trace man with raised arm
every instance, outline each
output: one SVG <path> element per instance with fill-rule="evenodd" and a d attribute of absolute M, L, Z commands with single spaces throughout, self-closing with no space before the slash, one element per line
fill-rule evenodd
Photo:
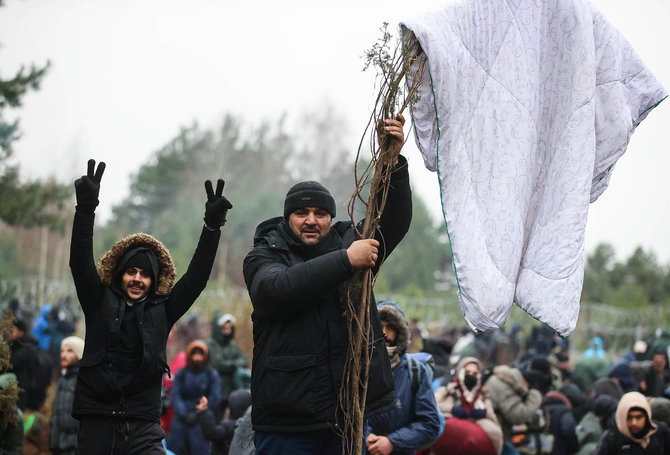
<path fill-rule="evenodd" d="M 205 183 L 207 198 L 203 227 L 197 248 L 185 274 L 175 283 L 175 269 L 168 251 L 158 240 L 147 234 L 133 234 L 119 241 L 101 258 L 97 270 L 93 256 L 93 237 L 94 215 L 105 165 L 102 161 L 95 170 L 95 160 L 89 160 L 87 174 L 75 181 L 77 203 L 71 241 L 70 265 L 79 300 L 85 317 L 86 331 L 84 354 L 80 362 L 72 413 L 80 422 L 78 441 L 80 454 L 166 454 L 162 444 L 164 433 L 159 424 L 161 383 L 162 374 L 169 371 L 166 359 L 166 343 L 171 327 L 189 309 L 206 285 L 215 257 L 220 236 L 220 227 L 225 224 L 227 211 L 233 206 L 222 194 L 224 181 L 219 178 L 215 192 L 209 179 Z"/>
<path fill-rule="evenodd" d="M 253 248 L 245 259 L 243 272 L 253 306 L 252 318 L 254 342 L 251 386 L 252 400 L 252 421 L 257 455 L 286 454 L 342 454 L 343 415 L 338 410 L 338 399 L 349 342 L 345 313 L 347 284 L 357 270 L 371 269 L 373 273 L 403 238 L 410 226 L 412 206 L 406 159 L 399 154 L 403 144 L 403 118 L 385 120 L 384 129 L 391 139 L 385 142 L 393 166 L 386 205 L 374 239 L 359 239 L 350 220 L 331 223 L 336 214 L 336 204 L 330 192 L 320 183 L 311 181 L 297 183 L 288 190 L 282 216 L 269 219 L 257 226 Z M 370 306 L 372 331 L 370 341 L 371 358 L 366 409 L 368 414 L 388 409 L 394 405 L 393 378 L 376 307 L 373 301 Z"/>

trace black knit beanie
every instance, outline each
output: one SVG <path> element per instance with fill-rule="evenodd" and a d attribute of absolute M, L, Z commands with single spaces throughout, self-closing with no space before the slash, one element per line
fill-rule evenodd
<path fill-rule="evenodd" d="M 160 273 L 160 266 L 156 257 L 152 250 L 144 247 L 137 247 L 126 252 L 119 261 L 115 269 L 115 274 L 117 281 L 124 272 L 129 268 L 134 267 L 141 269 L 149 273 L 152 279 L 151 288 L 152 293 L 156 289 L 158 280 Z"/>
<path fill-rule="evenodd" d="M 336 216 L 336 206 L 335 201 L 328 189 L 321 184 L 315 181 L 304 181 L 296 184 L 290 188 L 286 196 L 284 211 L 284 218 L 288 220 L 291 213 L 298 209 L 306 207 L 317 207 L 322 208 L 328 212 L 333 218 Z"/>

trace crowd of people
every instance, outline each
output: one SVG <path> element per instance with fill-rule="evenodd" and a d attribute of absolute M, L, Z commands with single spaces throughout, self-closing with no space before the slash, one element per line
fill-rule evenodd
<path fill-rule="evenodd" d="M 670 453 L 670 369 L 668 365 L 670 330 L 659 331 L 647 339 L 637 341 L 624 356 L 608 353 L 603 338 L 594 336 L 586 350 L 578 352 L 548 328 L 538 326 L 525 336 L 519 325 L 475 336 L 466 329 L 447 328 L 431 338 L 424 329 L 413 330 L 401 307 L 393 301 L 379 301 L 377 308 L 392 369 L 396 402 L 392 408 L 366 419 L 365 453 L 480 454 L 567 454 Z M 163 376 L 160 424 L 166 435 L 166 451 L 175 454 L 256 454 L 252 427 L 249 359 L 235 343 L 236 317 L 216 312 L 208 323 L 195 315 L 173 327 L 170 345 L 180 346 L 170 362 L 172 377 Z M 7 340 L 10 348 L 12 368 L 0 376 L 0 390 L 16 380 L 22 390 L 15 404 L 20 411 L 20 424 L 5 426 L 2 441 L 5 446 L 13 444 L 19 451 L 2 453 L 78 454 L 79 421 L 71 416 L 79 361 L 84 353 L 84 340 L 69 333 L 60 342 L 59 364 L 50 366 L 50 392 L 35 383 L 39 343 L 26 321 L 16 319 Z M 34 402 L 31 396 L 46 397 Z"/>

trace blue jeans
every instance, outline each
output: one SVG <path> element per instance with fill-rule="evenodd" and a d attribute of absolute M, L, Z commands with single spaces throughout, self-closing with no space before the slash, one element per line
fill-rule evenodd
<path fill-rule="evenodd" d="M 255 433 L 254 441 L 256 449 L 256 455 L 282 455 L 286 454 L 297 455 L 342 455 L 342 437 L 331 430 L 321 430 L 297 433 L 282 434 L 258 432 Z"/>

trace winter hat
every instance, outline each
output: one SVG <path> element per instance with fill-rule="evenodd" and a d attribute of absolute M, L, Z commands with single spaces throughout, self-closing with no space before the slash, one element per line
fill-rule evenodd
<path fill-rule="evenodd" d="M 586 403 L 589 397 L 580 390 L 576 385 L 571 383 L 567 383 L 560 388 L 559 392 L 566 396 L 570 402 L 572 408 L 576 408 Z"/>
<path fill-rule="evenodd" d="M 160 271 L 158 261 L 152 250 L 144 247 L 137 247 L 139 248 L 134 248 L 125 253 L 117 265 L 116 273 L 118 275 L 133 267 L 138 268 L 150 273 L 152 281 L 156 282 Z"/>
<path fill-rule="evenodd" d="M 523 370 L 522 373 L 523 377 L 528 384 L 528 387 L 536 389 L 543 393 L 547 382 L 545 377 L 543 373 L 539 371 L 532 369 L 527 370 Z"/>
<path fill-rule="evenodd" d="M 249 389 L 238 389 L 229 394 L 228 400 L 228 407 L 230 411 L 230 417 L 234 419 L 240 418 L 244 414 L 246 410 L 251 404 L 251 393 Z"/>
<path fill-rule="evenodd" d="M 601 395 L 594 401 L 593 412 L 596 416 L 601 417 L 608 419 L 616 410 L 619 400 L 609 395 Z"/>
<path fill-rule="evenodd" d="M 551 363 L 545 356 L 539 356 L 532 359 L 530 367 L 534 370 L 538 371 L 548 377 L 551 376 Z"/>
<path fill-rule="evenodd" d="M 645 341 L 641 340 L 637 340 L 634 345 L 633 350 L 634 353 L 639 354 L 643 354 L 646 352 L 647 348 L 647 344 Z"/>
<path fill-rule="evenodd" d="M 608 395 L 613 397 L 618 400 L 623 395 L 623 391 L 620 385 L 610 378 L 599 378 L 594 384 L 592 392 L 592 396 L 598 397 L 602 395 Z"/>
<path fill-rule="evenodd" d="M 78 337 L 74 336 L 70 336 L 63 339 L 61 343 L 61 348 L 65 346 L 69 346 L 74 352 L 78 361 L 82 358 L 84 350 L 84 340 Z"/>
<path fill-rule="evenodd" d="M 309 207 L 319 207 L 325 210 L 334 218 L 336 215 L 336 206 L 335 201 L 328 189 L 321 184 L 315 181 L 305 181 L 296 184 L 291 187 L 287 193 L 285 201 L 284 212 L 284 218 L 288 220 L 291 213 L 300 208 Z"/>
<path fill-rule="evenodd" d="M 236 324 L 236 320 L 234 316 L 231 314 L 227 313 L 223 315 L 217 320 L 217 325 L 222 326 L 227 322 L 231 322 L 232 326 Z"/>
<path fill-rule="evenodd" d="M 666 398 L 662 397 L 653 397 L 648 399 L 651 408 L 652 418 L 655 420 L 664 422 L 668 425 L 670 425 L 670 400 Z"/>
<path fill-rule="evenodd" d="M 636 386 L 636 382 L 634 377 L 632 371 L 631 367 L 627 364 L 623 363 L 619 363 L 614 365 L 610 371 L 608 376 L 611 378 L 615 378 L 619 379 L 621 386 L 624 391 L 630 391 L 634 390 Z"/>

